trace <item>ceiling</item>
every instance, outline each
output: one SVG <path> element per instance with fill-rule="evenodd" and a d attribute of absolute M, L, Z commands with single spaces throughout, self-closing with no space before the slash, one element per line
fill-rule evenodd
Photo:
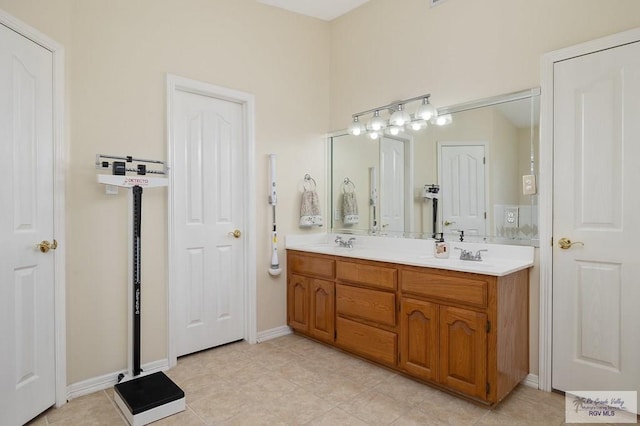
<path fill-rule="evenodd" d="M 330 21 L 356 8 L 370 0 L 258 0 L 260 3 L 288 10 L 297 13 L 318 18 L 326 21 Z"/>

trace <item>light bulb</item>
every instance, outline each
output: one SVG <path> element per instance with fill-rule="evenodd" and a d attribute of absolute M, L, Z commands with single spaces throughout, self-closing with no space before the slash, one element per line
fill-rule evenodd
<path fill-rule="evenodd" d="M 447 125 L 452 123 L 452 118 L 451 114 L 446 114 L 444 115 L 432 118 L 431 122 L 436 125 L 441 126 Z"/>
<path fill-rule="evenodd" d="M 374 115 L 369 121 L 367 124 L 367 128 L 370 130 L 377 132 L 385 128 L 387 124 L 385 120 L 379 115 L 379 110 L 375 110 L 377 111 L 374 111 Z"/>
<path fill-rule="evenodd" d="M 417 118 L 424 120 L 429 120 L 437 116 L 437 110 L 433 105 L 429 103 L 429 98 L 425 97 L 422 104 L 418 107 L 415 114 Z"/>
<path fill-rule="evenodd" d="M 350 126 L 349 125 L 348 131 L 351 135 L 356 136 L 360 135 L 361 133 L 365 131 L 365 128 L 362 123 L 359 122 L 359 117 L 354 115 L 353 120 L 353 121 Z"/>
<path fill-rule="evenodd" d="M 404 109 L 403 104 L 398 104 L 398 110 L 394 112 L 391 116 L 389 121 L 391 125 L 398 126 L 403 126 L 407 123 L 411 121 L 411 117 Z"/>
<path fill-rule="evenodd" d="M 398 126 L 390 126 L 388 129 L 389 134 L 390 134 L 394 136 L 398 135 L 401 132 L 402 128 Z"/>
<path fill-rule="evenodd" d="M 369 137 L 374 140 L 378 139 L 379 135 L 380 134 L 376 131 L 373 131 L 369 132 Z"/>
<path fill-rule="evenodd" d="M 417 131 L 427 127 L 427 122 L 424 120 L 419 119 L 411 122 L 410 126 L 412 130 Z"/>

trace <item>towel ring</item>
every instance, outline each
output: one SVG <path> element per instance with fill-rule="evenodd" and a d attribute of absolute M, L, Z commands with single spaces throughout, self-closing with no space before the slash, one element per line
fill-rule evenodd
<path fill-rule="evenodd" d="M 313 191 L 315 190 L 317 186 L 316 182 L 309 174 L 305 174 L 303 184 L 303 190 L 306 191 Z"/>
<path fill-rule="evenodd" d="M 343 192 L 346 193 L 351 193 L 355 192 L 356 188 L 355 184 L 347 177 L 345 177 L 343 181 Z"/>

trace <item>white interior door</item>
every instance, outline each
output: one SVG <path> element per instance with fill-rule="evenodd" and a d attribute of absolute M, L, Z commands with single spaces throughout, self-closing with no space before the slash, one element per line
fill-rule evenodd
<path fill-rule="evenodd" d="M 380 211 L 381 232 L 385 234 L 403 234 L 405 230 L 405 143 L 395 139 L 383 137 L 380 141 L 380 198 L 381 202 Z"/>
<path fill-rule="evenodd" d="M 455 230 L 463 230 L 465 236 L 486 236 L 485 183 L 485 147 L 482 143 L 478 145 L 470 144 L 453 144 L 439 143 L 439 176 L 442 212 L 442 232 L 451 234 Z"/>
<path fill-rule="evenodd" d="M 559 62 L 554 65 L 554 110 L 553 283 L 553 332 L 552 387 L 562 390 L 627 390 L 640 392 L 640 308 L 640 265 L 637 246 L 640 239 L 640 189 L 636 186 L 640 179 L 640 43 L 637 42 Z M 558 248 L 558 240 L 563 237 L 582 242 L 569 249 Z"/>
<path fill-rule="evenodd" d="M 3 160 L 0 174 L 0 263 L 0 425 L 18 425 L 26 422 L 55 403 L 54 292 L 54 250 L 42 254 L 35 246 L 43 240 L 53 241 L 53 67 L 51 52 L 0 24 L 0 156 Z"/>
<path fill-rule="evenodd" d="M 173 96 L 173 110 L 171 119 L 173 156 L 171 173 L 173 198 L 171 209 L 174 240 L 173 267 L 176 290 L 175 316 L 178 326 L 174 336 L 177 356 L 213 347 L 243 338 L 245 327 L 245 249 L 243 191 L 245 187 L 246 172 L 243 166 L 245 128 L 242 104 L 184 90 L 176 90 Z M 236 236 L 232 234 L 236 229 L 241 233 Z"/>

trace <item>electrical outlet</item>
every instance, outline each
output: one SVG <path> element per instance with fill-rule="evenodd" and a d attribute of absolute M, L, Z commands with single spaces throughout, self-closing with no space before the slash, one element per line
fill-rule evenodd
<path fill-rule="evenodd" d="M 339 209 L 335 209 L 334 212 L 334 220 L 338 221 L 339 220 L 341 219 L 341 213 Z"/>
<path fill-rule="evenodd" d="M 519 212 L 519 207 L 506 207 L 504 210 L 504 226 L 510 228 L 518 228 Z"/>
<path fill-rule="evenodd" d="M 535 195 L 537 191 L 536 186 L 536 182 L 535 175 L 525 175 L 522 177 L 523 189 L 523 195 Z"/>

